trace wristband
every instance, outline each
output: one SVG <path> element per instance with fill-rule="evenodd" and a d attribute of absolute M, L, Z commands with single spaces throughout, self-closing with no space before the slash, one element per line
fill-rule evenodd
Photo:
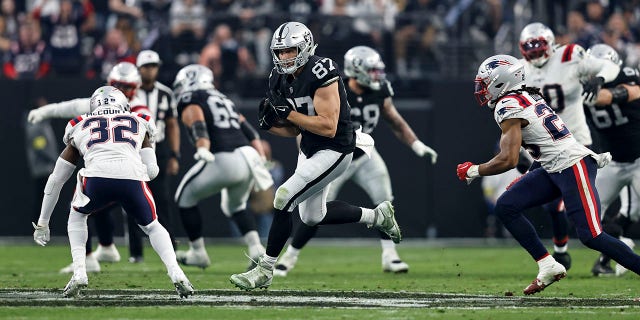
<path fill-rule="evenodd" d="M 480 176 L 479 171 L 479 165 L 473 165 L 467 170 L 466 174 L 468 178 L 476 178 Z"/>
<path fill-rule="evenodd" d="M 615 103 L 622 103 L 627 102 L 629 96 L 628 95 L 628 91 L 624 86 L 620 85 L 621 86 L 617 86 L 614 88 L 609 89 L 612 95 L 612 102 Z"/>

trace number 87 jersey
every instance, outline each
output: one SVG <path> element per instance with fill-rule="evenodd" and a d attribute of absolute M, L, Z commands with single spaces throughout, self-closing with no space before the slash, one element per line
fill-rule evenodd
<path fill-rule="evenodd" d="M 63 142 L 76 148 L 84 158 L 85 166 L 81 174 L 85 177 L 95 177 L 149 181 L 146 166 L 141 162 L 140 151 L 145 138 L 148 134 L 152 143 L 157 130 L 151 120 L 150 116 L 107 107 L 99 108 L 92 113 L 88 113 L 77 117 L 69 121 L 66 127 Z"/>
<path fill-rule="evenodd" d="M 494 111 L 494 117 L 498 125 L 508 119 L 524 119 L 529 123 L 522 130 L 522 140 L 523 146 L 531 155 L 549 173 L 561 171 L 571 166 L 587 155 L 594 153 L 575 139 L 563 121 L 545 102 L 541 95 L 530 95 L 527 91 L 520 94 L 510 94 L 503 97 L 497 102 Z"/>

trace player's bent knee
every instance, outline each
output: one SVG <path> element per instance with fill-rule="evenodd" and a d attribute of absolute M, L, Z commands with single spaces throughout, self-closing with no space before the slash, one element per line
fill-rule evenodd
<path fill-rule="evenodd" d="M 88 215 L 73 210 L 70 211 L 67 227 L 68 232 L 87 230 L 87 221 Z"/>
<path fill-rule="evenodd" d="M 518 217 L 520 213 L 514 207 L 498 202 L 495 207 L 494 210 L 495 215 L 500 219 L 503 223 L 511 221 Z"/>
<path fill-rule="evenodd" d="M 307 225 L 310 226 L 314 226 L 320 223 L 324 218 L 324 216 L 309 215 L 305 215 L 301 214 L 300 217 L 302 222 Z"/>
<path fill-rule="evenodd" d="M 157 219 L 155 220 L 154 220 L 150 223 L 144 226 L 140 225 L 139 225 L 145 234 L 149 235 L 155 228 L 162 227 L 159 223 Z"/>
<path fill-rule="evenodd" d="M 274 199 L 274 208 L 278 210 L 284 210 L 285 206 L 286 206 L 290 199 L 290 193 L 288 189 L 283 186 L 280 186 L 277 190 Z"/>

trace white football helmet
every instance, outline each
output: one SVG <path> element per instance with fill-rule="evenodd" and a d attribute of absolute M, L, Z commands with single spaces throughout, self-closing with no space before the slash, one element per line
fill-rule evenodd
<path fill-rule="evenodd" d="M 621 66 L 622 62 L 616 50 L 610 46 L 605 44 L 596 44 L 592 46 L 587 50 L 588 56 L 600 59 L 610 60 L 619 66 Z"/>
<path fill-rule="evenodd" d="M 478 70 L 475 80 L 475 95 L 480 105 L 488 104 L 490 108 L 495 108 L 494 101 L 504 95 L 505 92 L 519 88 L 524 85 L 525 75 L 524 66 L 520 60 L 510 55 L 495 55 L 483 61 Z"/>
<path fill-rule="evenodd" d="M 275 31 L 273 35 L 270 47 L 272 54 L 273 61 L 276 67 L 277 72 L 283 74 L 293 74 L 299 68 L 306 64 L 310 56 L 314 55 L 317 46 L 314 42 L 312 33 L 305 25 L 299 22 L 288 22 L 279 26 Z M 297 55 L 293 58 L 281 60 L 278 55 L 279 51 L 288 48 L 297 48 Z"/>
<path fill-rule="evenodd" d="M 523 57 L 532 64 L 537 67 L 540 67 L 544 65 L 555 51 L 555 37 L 552 31 L 548 27 L 541 23 L 536 22 L 527 25 L 521 32 L 519 45 L 520 51 Z"/>
<path fill-rule="evenodd" d="M 203 90 L 214 89 L 214 76 L 212 71 L 208 67 L 197 64 L 191 64 L 180 69 L 175 78 L 173 85 L 174 94 L 177 96 L 185 92 L 199 90 Z"/>
<path fill-rule="evenodd" d="M 355 78 L 358 83 L 374 90 L 379 90 L 386 77 L 385 72 L 385 65 L 377 51 L 367 46 L 356 46 L 347 51 L 344 57 L 344 71 L 347 76 L 351 78 Z"/>
<path fill-rule="evenodd" d="M 94 112 L 96 109 L 104 107 L 112 107 L 117 108 L 123 111 L 129 111 L 130 107 L 128 102 L 129 100 L 120 90 L 115 87 L 111 86 L 103 86 L 94 91 L 91 97 L 90 102 L 90 112 Z"/>
<path fill-rule="evenodd" d="M 115 87 L 122 91 L 129 100 L 133 99 L 136 91 L 141 85 L 141 78 L 137 68 L 134 64 L 127 62 L 120 62 L 113 67 L 110 72 L 107 78 L 107 82 L 109 86 Z"/>

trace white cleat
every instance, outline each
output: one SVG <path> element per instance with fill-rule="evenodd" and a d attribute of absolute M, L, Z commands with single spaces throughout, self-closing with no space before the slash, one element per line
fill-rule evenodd
<path fill-rule="evenodd" d="M 211 264 L 210 259 L 207 254 L 205 250 L 197 250 L 190 249 L 186 251 L 180 250 L 176 251 L 176 258 L 178 262 L 184 265 L 191 266 L 196 266 L 202 268 L 206 268 Z"/>
<path fill-rule="evenodd" d="M 382 266 L 383 272 L 403 273 L 407 273 L 409 269 L 409 265 L 401 260 L 396 252 L 391 252 L 393 253 L 382 254 Z"/>
<path fill-rule="evenodd" d="M 282 277 L 286 277 L 289 272 L 294 268 L 296 263 L 298 259 L 298 255 L 288 254 L 286 251 L 285 254 L 280 257 L 274 268 L 273 273 L 274 276 Z"/>
<path fill-rule="evenodd" d="M 564 266 L 558 262 L 554 261 L 554 263 L 548 267 L 539 270 L 539 272 L 535 280 L 529 285 L 525 288 L 523 292 L 525 295 L 529 295 L 537 293 L 543 291 L 547 287 L 553 283 L 558 281 L 566 276 L 566 270 Z"/>
<path fill-rule="evenodd" d="M 186 298 L 194 294 L 195 290 L 194 290 L 193 286 L 187 278 L 185 274 L 181 270 L 171 275 L 169 275 L 176 289 L 176 291 L 181 298 Z"/>
<path fill-rule="evenodd" d="M 88 279 L 85 274 L 85 276 L 76 276 L 74 275 L 68 283 L 63 290 L 63 297 L 69 298 L 78 297 L 81 293 L 82 290 L 88 286 Z"/>
<path fill-rule="evenodd" d="M 391 239 L 395 243 L 399 243 L 402 239 L 401 231 L 399 226 L 395 218 L 394 213 L 394 208 L 390 201 L 384 201 L 377 206 L 374 210 L 375 214 L 375 222 L 373 226 L 379 230 L 387 234 Z"/>
<path fill-rule="evenodd" d="M 85 264 L 86 268 L 86 272 L 92 272 L 96 273 L 101 271 L 101 269 L 100 265 L 98 261 L 93 255 L 94 254 L 89 254 L 91 255 L 86 256 Z M 73 262 L 60 270 L 59 273 L 65 274 L 69 274 L 74 273 Z"/>
<path fill-rule="evenodd" d="M 230 281 L 237 287 L 241 289 L 249 291 L 258 288 L 262 288 L 266 289 L 271 285 L 273 277 L 273 271 L 269 269 L 269 267 L 265 266 L 262 258 L 260 258 L 256 267 L 246 272 L 239 274 L 234 274 L 230 277 Z"/>
<path fill-rule="evenodd" d="M 247 268 L 247 271 L 252 269 L 256 267 L 257 266 L 257 262 L 261 256 L 265 254 L 266 251 L 264 247 L 260 244 L 260 245 L 249 247 L 249 251 L 248 255 L 250 260 L 249 264 Z"/>
<path fill-rule="evenodd" d="M 617 276 L 621 276 L 625 274 L 628 270 L 628 269 L 618 263 L 615 267 L 615 275 Z M 635 245 L 634 241 L 631 239 L 626 237 L 620 236 L 619 239 L 632 250 L 634 249 Z"/>
<path fill-rule="evenodd" d="M 112 245 L 106 246 L 99 245 L 93 254 L 97 260 L 97 261 L 102 262 L 119 262 L 121 259 L 120 255 L 117 249 L 114 244 L 110 244 Z"/>

